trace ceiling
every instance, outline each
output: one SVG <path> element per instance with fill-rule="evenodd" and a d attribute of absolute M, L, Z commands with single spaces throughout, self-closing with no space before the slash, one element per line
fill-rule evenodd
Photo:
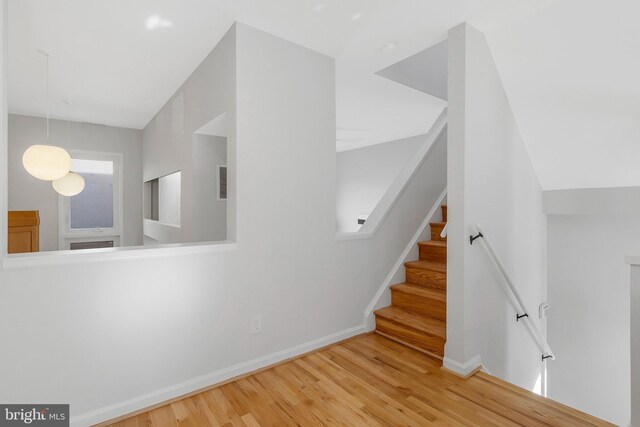
<path fill-rule="evenodd" d="M 67 118 L 67 107 L 63 100 L 73 100 L 69 115 L 71 120 L 142 129 L 210 51 L 236 20 L 336 58 L 337 62 L 337 150 L 351 149 L 426 132 L 446 103 L 440 99 L 375 75 L 378 71 L 444 40 L 449 28 L 466 20 L 486 31 L 492 31 L 536 11 L 541 0 L 182 0 L 9 0 L 9 112 L 41 116 L 45 114 L 44 83 L 45 77 L 44 58 L 36 52 L 39 47 L 55 54 L 51 61 L 51 115 L 58 118 Z M 156 23 L 170 22 L 150 32 L 144 23 L 152 15 L 160 16 Z M 396 49 L 381 49 L 392 42 Z"/>
<path fill-rule="evenodd" d="M 336 114 L 337 118 L 336 147 L 338 152 L 362 147 L 427 133 L 446 105 L 445 101 L 372 73 L 361 73 L 338 62 L 336 66 Z"/>
<path fill-rule="evenodd" d="M 577 188 L 640 186 L 640 26 L 637 21 L 640 11 L 640 3 L 636 0 L 610 0 L 606 2 L 594 0 L 564 0 L 553 3 L 539 12 L 504 27 L 487 37 L 512 108 L 542 187 L 547 190 Z"/>
<path fill-rule="evenodd" d="M 378 72 L 377 75 L 381 76 L 442 99 L 447 100 L 448 82 L 448 46 L 447 39 L 432 46 Z"/>

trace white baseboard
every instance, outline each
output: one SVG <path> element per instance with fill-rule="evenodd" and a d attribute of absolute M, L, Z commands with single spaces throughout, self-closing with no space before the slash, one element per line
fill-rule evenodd
<path fill-rule="evenodd" d="M 252 372 L 340 341 L 366 332 L 365 325 L 360 325 L 321 338 L 229 367 L 195 378 L 140 396 L 97 409 L 93 411 L 71 417 L 71 426 L 76 427 L 89 426 L 125 415 L 214 385 L 238 376 Z"/>
<path fill-rule="evenodd" d="M 482 364 L 482 360 L 480 355 L 476 355 L 466 362 L 467 363 L 462 364 L 454 360 L 450 359 L 446 357 L 443 360 L 443 368 L 444 368 L 464 378 L 468 378 L 478 371 L 484 369 Z"/>

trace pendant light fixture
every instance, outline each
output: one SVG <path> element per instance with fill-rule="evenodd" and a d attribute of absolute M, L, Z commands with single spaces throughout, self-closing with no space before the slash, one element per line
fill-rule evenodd
<path fill-rule="evenodd" d="M 82 192 L 85 186 L 85 181 L 83 177 L 79 174 L 74 172 L 70 172 L 65 176 L 57 180 L 52 181 L 52 185 L 56 192 L 63 196 L 67 196 L 69 197 L 74 196 Z"/>
<path fill-rule="evenodd" d="M 79 174 L 71 171 L 63 177 L 59 179 L 52 181 L 52 185 L 55 191 L 59 193 L 60 195 L 69 197 L 74 196 L 82 192 L 85 186 L 85 179 Z M 67 145 L 69 145 L 70 125 L 70 107 L 72 103 L 69 99 L 68 101 L 64 101 L 67 105 L 67 118 L 66 122 L 67 130 Z"/>
<path fill-rule="evenodd" d="M 38 179 L 51 181 L 59 179 L 63 177 L 69 173 L 71 166 L 71 158 L 67 151 L 60 147 L 44 144 L 37 144 L 31 146 L 24 152 L 22 160 L 25 168 L 31 175 Z M 45 56 L 46 64 L 46 143 L 48 143 L 50 130 L 49 117 L 49 59 L 52 55 L 51 54 L 39 49 L 38 52 Z"/>

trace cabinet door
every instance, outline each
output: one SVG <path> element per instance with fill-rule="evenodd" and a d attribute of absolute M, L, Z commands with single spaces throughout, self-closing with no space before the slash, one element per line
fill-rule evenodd
<path fill-rule="evenodd" d="M 37 231 L 36 227 L 31 226 L 29 227 L 13 227 L 9 229 L 8 238 L 8 253 L 21 253 L 38 252 L 38 246 Z"/>
<path fill-rule="evenodd" d="M 18 253 L 39 252 L 39 211 L 9 211 L 8 220 L 8 253 Z"/>

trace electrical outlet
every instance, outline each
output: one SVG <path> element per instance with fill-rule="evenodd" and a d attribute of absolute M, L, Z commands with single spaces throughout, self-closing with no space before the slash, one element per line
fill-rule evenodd
<path fill-rule="evenodd" d="M 261 332 L 262 330 L 262 319 L 261 315 L 253 315 L 252 318 L 251 324 L 251 328 L 252 334 L 257 334 Z"/>

